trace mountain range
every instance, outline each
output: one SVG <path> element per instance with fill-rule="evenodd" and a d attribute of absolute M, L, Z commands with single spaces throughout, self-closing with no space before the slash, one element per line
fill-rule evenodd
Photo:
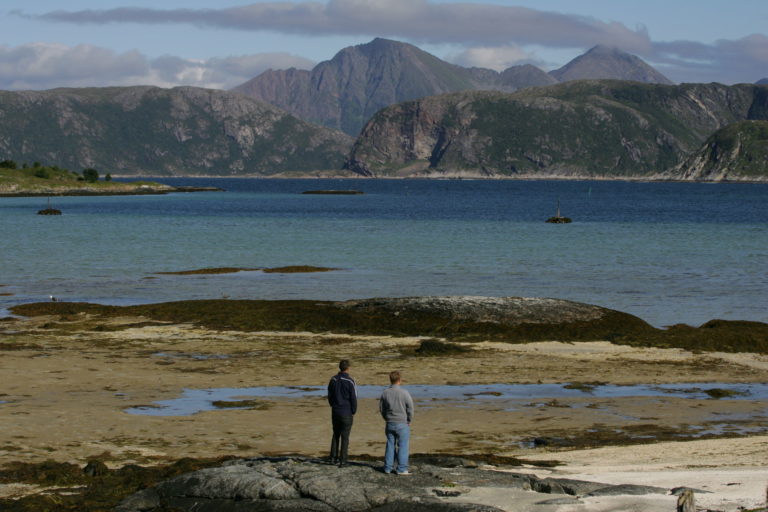
<path fill-rule="evenodd" d="M 365 123 L 380 109 L 396 103 L 449 92 L 473 90 L 492 90 L 511 92 L 530 87 L 550 85 L 571 80 L 590 78 L 604 78 L 670 84 L 667 78 L 637 57 L 614 48 L 597 46 L 559 69 L 548 73 L 530 64 L 511 67 L 501 72 L 483 68 L 466 68 L 446 62 L 412 45 L 387 39 L 378 38 L 366 44 L 344 48 L 328 61 L 321 62 L 310 71 L 293 69 L 267 71 L 232 90 L 282 108 L 300 118 L 356 136 Z"/>
<path fill-rule="evenodd" d="M 346 48 L 311 70 L 270 70 L 232 91 L 179 87 L 171 89 L 144 86 L 0 92 L 0 158 L 77 168 L 93 167 L 116 175 L 305 176 L 448 176 L 768 180 L 768 171 L 761 164 L 762 133 L 752 124 L 728 124 L 768 120 L 768 87 L 763 85 L 673 84 L 637 57 L 600 45 L 549 74 L 531 65 L 514 66 L 501 72 L 449 64 L 411 45 L 379 38 L 367 44 Z M 356 140 L 348 134 L 360 132 Z"/>
<path fill-rule="evenodd" d="M 352 139 L 342 133 L 303 121 L 278 108 L 233 92 L 186 87 L 167 89 L 144 86 L 131 87 L 60 89 L 45 91 L 0 92 L 0 158 L 62 166 L 75 170 L 90 167 L 114 174 L 173 175 L 271 175 L 289 172 L 312 173 L 319 170 L 338 170 L 344 162 Z"/>
<path fill-rule="evenodd" d="M 753 85 L 692 84 L 666 85 L 606 80 L 568 82 L 547 87 L 525 89 L 512 94 L 487 91 L 473 91 L 433 96 L 391 106 L 379 111 L 366 126 L 355 144 L 346 165 L 349 170 L 364 176 L 433 176 L 544 177 L 650 177 L 676 179 L 684 176 L 670 171 L 717 130 L 740 120 L 768 120 L 768 87 Z"/>

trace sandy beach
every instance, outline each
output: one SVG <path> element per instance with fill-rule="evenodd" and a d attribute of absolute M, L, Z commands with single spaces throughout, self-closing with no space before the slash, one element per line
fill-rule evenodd
<path fill-rule="evenodd" d="M 323 396 L 257 399 L 244 409 L 218 409 L 185 416 L 128 414 L 126 408 L 157 408 L 156 401 L 178 399 L 185 389 L 233 388 L 259 386 L 325 386 L 340 358 L 350 358 L 358 384 L 384 386 L 389 370 L 402 370 L 406 385 L 566 383 L 641 384 L 768 383 L 768 356 L 619 346 L 607 342 L 506 344 L 488 342 L 468 344 L 468 354 L 422 358 L 413 352 L 422 339 L 301 333 L 212 331 L 188 325 L 142 325 L 143 318 L 109 318 L 99 327 L 81 331 L 75 318 L 69 328 L 50 329 L 51 318 L 5 321 L 0 346 L 0 419 L 4 433 L 0 451 L 0 464 L 51 460 L 83 463 L 97 456 L 113 467 L 128 463 L 157 464 L 185 457 L 247 456 L 288 453 L 324 455 L 330 435 L 329 412 Z M 555 468 L 533 470 L 599 481 L 690 486 L 716 490 L 706 507 L 719 510 L 758 506 L 764 498 L 767 436 L 741 436 L 739 428 L 758 434 L 765 421 L 766 404 L 758 400 L 694 399 L 664 396 L 649 400 L 584 395 L 541 402 L 534 398 L 517 408 L 479 396 L 463 396 L 448 400 L 420 400 L 413 428 L 412 451 L 422 453 L 492 454 L 560 462 Z M 375 398 L 364 398 L 354 424 L 351 456 L 378 455 L 383 449 L 382 425 Z M 697 440 L 695 427 L 713 422 L 713 416 L 731 418 L 729 428 Z M 29 492 L 25 487 L 2 486 L 3 495 Z M 611 505 L 596 505 L 589 510 L 612 510 Z M 534 438 L 549 440 L 533 448 Z M 121 324 L 136 326 L 116 331 Z"/>

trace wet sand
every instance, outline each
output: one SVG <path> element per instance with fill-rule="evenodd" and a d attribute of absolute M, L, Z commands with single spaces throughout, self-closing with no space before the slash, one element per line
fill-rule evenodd
<path fill-rule="evenodd" d="M 419 357 L 413 353 L 422 338 L 403 338 L 281 333 L 214 332 L 186 325 L 150 325 L 111 332 L 116 324 L 137 324 L 144 319 L 111 319 L 96 330 L 81 331 L 76 318 L 69 327 L 44 328 L 51 318 L 1 323 L 0 352 L 0 402 L 0 420 L 4 433 L 0 447 L 0 464 L 16 461 L 39 462 L 48 459 L 81 463 L 98 455 L 113 467 L 130 462 L 150 464 L 186 457 L 243 456 L 277 453 L 325 454 L 330 434 L 329 409 L 323 397 L 260 399 L 257 408 L 209 411 L 187 416 L 152 416 L 129 414 L 123 410 L 179 397 L 184 389 L 265 386 L 325 386 L 341 357 L 353 360 L 352 374 L 360 384 L 385 385 L 389 370 L 401 369 L 407 384 L 444 384 L 600 382 L 614 384 L 647 384 L 708 382 L 731 383 L 768 382 L 768 356 L 752 354 L 694 353 L 676 349 L 635 348 L 602 342 L 578 343 L 547 342 L 518 345 L 499 343 L 466 344 L 473 350 L 466 355 Z M 586 396 L 547 402 L 532 400 L 529 406 L 512 410 L 478 396 L 449 401 L 420 402 L 412 432 L 412 452 L 484 453 L 563 461 L 555 472 L 597 480 L 611 474 L 622 475 L 644 465 L 654 472 L 740 468 L 748 471 L 764 465 L 768 436 L 657 443 L 653 441 L 695 434 L 694 427 L 721 417 L 746 428 L 764 426 L 768 404 L 754 400 L 596 398 Z M 353 430 L 351 455 L 378 454 L 383 450 L 383 428 L 375 399 L 362 399 Z M 525 448 L 536 437 L 550 439 L 544 447 Z M 619 445 L 590 451 L 587 447 Z"/>

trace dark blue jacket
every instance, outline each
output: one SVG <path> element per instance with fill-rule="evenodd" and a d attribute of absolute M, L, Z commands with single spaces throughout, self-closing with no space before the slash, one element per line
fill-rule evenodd
<path fill-rule="evenodd" d="M 351 416 L 355 414 L 357 409 L 357 393 L 355 381 L 345 372 L 340 372 L 331 379 L 328 386 L 328 393 L 327 397 L 333 413 L 340 416 Z"/>

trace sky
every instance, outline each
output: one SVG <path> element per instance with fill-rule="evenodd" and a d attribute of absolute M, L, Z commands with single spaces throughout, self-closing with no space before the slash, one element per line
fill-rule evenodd
<path fill-rule="evenodd" d="M 376 37 L 385 37 L 413 44 L 451 63 L 502 70 L 513 65 L 532 63 L 549 72 L 598 44 L 614 46 L 640 57 L 676 82 L 751 83 L 768 76 L 768 0 L 755 0 L 447 0 L 274 0 L 270 1 L 194 0 L 0 0 L 0 89 L 11 90 L 120 85 L 194 86 L 229 89 L 269 69 L 310 68 L 348 46 L 365 43 Z"/>

